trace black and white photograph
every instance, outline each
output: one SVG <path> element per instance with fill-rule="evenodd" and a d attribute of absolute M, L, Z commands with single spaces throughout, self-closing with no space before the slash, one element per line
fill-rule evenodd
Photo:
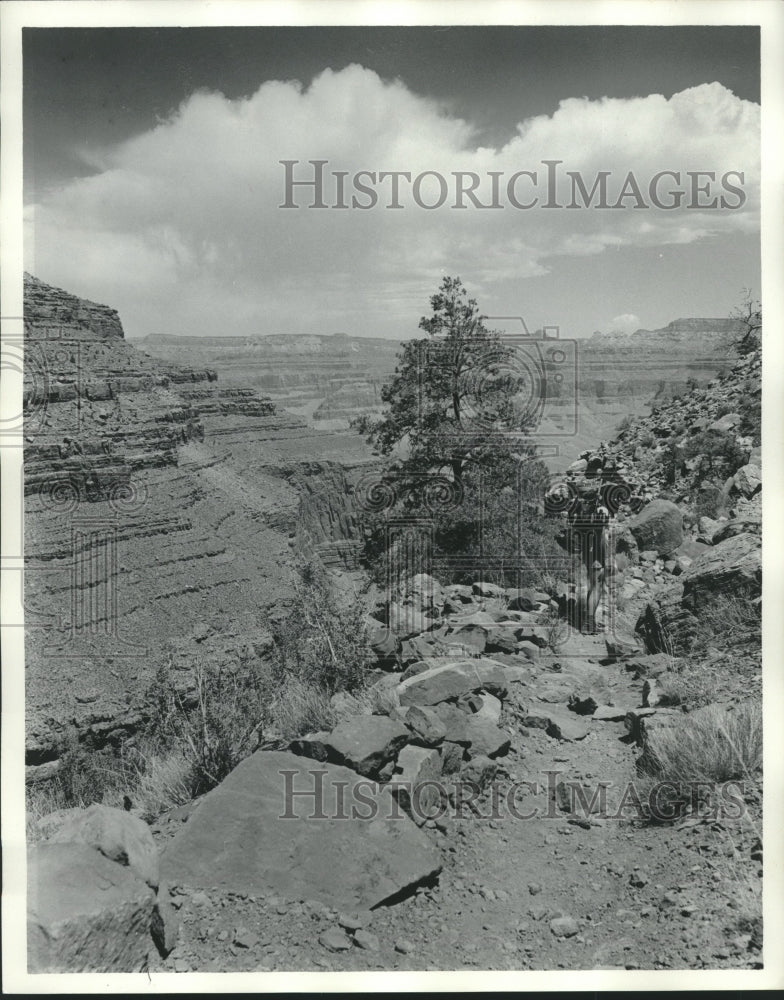
<path fill-rule="evenodd" d="M 782 768 L 781 573 L 774 555 L 782 485 L 782 307 L 781 6 L 769 3 L 412 4 L 3 2 L 2 503 L 4 985 L 15 992 L 493 989 L 780 988 Z"/>

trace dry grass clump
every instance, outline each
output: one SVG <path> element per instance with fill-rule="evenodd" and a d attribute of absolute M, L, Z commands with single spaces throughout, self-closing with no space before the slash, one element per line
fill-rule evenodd
<path fill-rule="evenodd" d="M 747 642 L 759 635 L 761 627 L 760 608 L 747 597 L 741 594 L 717 594 L 709 603 L 700 608 L 690 645 L 692 651 L 698 653 L 712 647 L 717 648 L 732 646 L 738 643 Z"/>
<path fill-rule="evenodd" d="M 272 715 L 275 721 L 275 730 L 284 740 L 291 740 L 308 733 L 332 729 L 338 720 L 332 706 L 328 691 L 322 687 L 310 687 L 297 677 L 291 677 L 279 689 L 272 706 Z"/>
<path fill-rule="evenodd" d="M 745 779 L 754 780 L 762 765 L 762 709 L 758 703 L 748 702 L 732 710 L 716 705 L 710 705 L 684 716 L 682 724 L 656 731 L 646 748 L 651 773 L 660 781 L 671 781 L 677 784 L 701 781 L 717 783 Z"/>

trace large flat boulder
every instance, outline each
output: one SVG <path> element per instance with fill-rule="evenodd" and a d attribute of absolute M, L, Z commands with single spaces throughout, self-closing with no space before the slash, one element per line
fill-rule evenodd
<path fill-rule="evenodd" d="M 663 499 L 654 499 L 629 521 L 629 527 L 640 551 L 654 550 L 660 555 L 665 556 L 674 552 L 683 542 L 683 518 L 681 510 L 673 502 Z"/>
<path fill-rule="evenodd" d="M 155 897 L 153 891 L 127 867 L 117 864 L 86 844 L 41 842 L 28 851 L 27 939 L 28 943 L 28 970 L 33 973 L 98 972 L 140 972 L 145 967 L 151 943 L 150 928 Z"/>
<path fill-rule="evenodd" d="M 502 697 L 506 691 L 506 682 L 503 665 L 491 659 L 481 657 L 474 659 L 462 659 L 454 660 L 447 658 L 439 665 L 410 677 L 399 685 L 398 690 L 401 705 L 431 705 L 457 697 L 475 690 L 483 689 Z"/>
<path fill-rule="evenodd" d="M 315 899 L 337 909 L 369 909 L 437 874 L 441 869 L 440 854 L 421 830 L 401 811 L 388 790 L 379 789 L 342 766 L 315 763 L 284 752 L 259 752 L 246 759 L 218 786 L 205 797 L 198 810 L 172 840 L 161 858 L 162 876 L 169 883 L 205 888 L 214 887 L 263 895 L 279 894 L 289 899 Z"/>

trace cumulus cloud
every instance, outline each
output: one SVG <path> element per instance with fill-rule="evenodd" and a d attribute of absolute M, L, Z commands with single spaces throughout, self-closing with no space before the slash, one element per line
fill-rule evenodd
<path fill-rule="evenodd" d="M 610 332 L 631 333 L 641 328 L 641 322 L 639 316 L 630 313 L 626 313 L 614 317 L 610 322 Z"/>
<path fill-rule="evenodd" d="M 349 329 L 352 333 L 405 335 L 443 273 L 460 273 L 476 293 L 491 293 L 494 285 L 547 273 L 562 255 L 585 257 L 613 249 L 691 242 L 712 236 L 754 231 L 758 225 L 759 106 L 737 98 L 717 82 L 692 88 L 667 99 L 660 95 L 623 99 L 566 99 L 552 115 L 522 120 L 515 135 L 499 149 L 476 146 L 474 125 L 449 114 L 433 100 L 413 94 L 401 81 L 388 82 L 355 64 L 339 72 L 324 70 L 307 88 L 296 82 L 266 82 L 250 98 L 230 100 L 217 93 L 195 92 L 174 114 L 151 130 L 90 158 L 95 174 L 74 181 L 28 209 L 27 267 L 45 279 L 119 307 L 131 336 L 154 332 L 233 334 Z M 450 181 L 450 195 L 443 207 L 430 211 L 417 207 L 402 180 L 401 209 L 388 208 L 388 181 L 375 209 L 284 209 L 284 160 L 300 160 L 295 177 L 307 176 L 313 159 L 327 160 L 325 201 L 336 202 L 334 172 L 347 171 L 347 186 L 358 171 L 437 171 Z M 579 174 L 587 189 L 606 171 L 609 205 L 616 201 L 631 170 L 647 202 L 649 180 L 660 171 L 673 171 L 660 186 L 661 200 L 678 187 L 687 193 L 674 208 L 641 207 L 633 189 L 618 208 L 545 209 L 546 160 L 561 160 L 554 197 L 566 206 L 576 191 L 566 171 Z M 716 180 L 692 199 L 698 206 L 723 193 L 719 179 L 729 171 L 743 171 L 745 204 L 740 209 L 690 207 L 689 171 L 712 171 Z M 489 202 L 492 172 L 500 173 L 501 210 L 454 209 L 454 171 L 478 173 L 480 201 Z M 538 193 L 541 204 L 529 210 L 514 209 L 507 198 L 506 179 L 523 170 L 537 171 L 537 185 L 523 175 L 512 191 L 521 202 Z M 437 197 L 438 182 L 431 176 L 419 190 L 423 201 Z M 296 201 L 305 206 L 310 192 L 298 188 Z M 379 317 L 379 328 L 368 326 L 368 317 Z"/>

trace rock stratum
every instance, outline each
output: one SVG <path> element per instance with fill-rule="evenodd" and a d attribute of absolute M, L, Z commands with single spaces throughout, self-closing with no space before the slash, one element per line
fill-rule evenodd
<path fill-rule="evenodd" d="M 190 367 L 149 358 L 126 342 L 118 312 L 25 276 L 24 478 L 25 490 L 25 600 L 27 707 L 27 762 L 33 768 L 56 760 L 66 728 L 97 746 L 138 727 L 140 697 L 162 659 L 181 651 L 189 661 L 265 657 L 271 648 L 270 627 L 288 607 L 293 556 L 319 557 L 329 568 L 350 570 L 356 562 L 357 538 L 352 489 L 374 458 L 357 436 L 312 429 L 251 387 L 222 384 L 214 369 L 193 358 Z"/>
<path fill-rule="evenodd" d="M 502 336 L 514 336 L 512 340 L 532 371 L 540 370 L 548 397 L 538 416 L 543 458 L 554 470 L 600 440 L 610 440 L 623 417 L 647 415 L 650 406 L 686 389 L 689 378 L 703 384 L 733 362 L 732 343 L 738 332 L 738 322 L 729 319 L 689 318 L 676 320 L 660 330 L 641 329 L 632 334 L 595 334 L 590 338 L 565 342 L 565 372 L 547 365 L 548 351 L 560 347 L 537 333 L 530 340 L 530 346 L 521 346 L 517 330 L 500 330 Z M 184 356 L 219 371 L 222 383 L 252 385 L 267 394 L 280 409 L 301 416 L 316 428 L 347 429 L 352 417 L 381 413 L 381 389 L 394 373 L 400 343 L 394 340 L 344 335 L 260 335 L 256 337 L 186 337 L 152 334 L 135 342 L 146 354 L 171 362 Z"/>

